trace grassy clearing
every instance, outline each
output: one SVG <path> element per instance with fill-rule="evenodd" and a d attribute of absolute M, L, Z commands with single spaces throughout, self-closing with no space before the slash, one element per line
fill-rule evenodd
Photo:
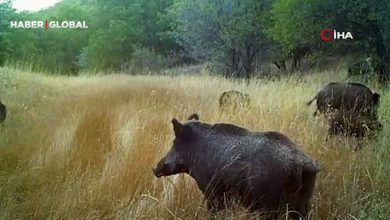
<path fill-rule="evenodd" d="M 390 93 L 382 90 L 380 114 L 385 130 L 376 141 L 367 142 L 360 152 L 352 152 L 353 141 L 338 139 L 325 143 L 326 127 L 323 121 L 312 117 L 313 108 L 305 105 L 322 85 L 330 81 L 344 81 L 344 74 L 329 72 L 308 76 L 287 78 L 280 81 L 258 81 L 248 84 L 204 76 L 200 77 L 134 76 L 119 75 L 70 77 L 55 77 L 29 73 L 2 67 L 0 71 L 0 98 L 8 106 L 9 116 L 0 131 L 0 219 L 202 219 L 208 216 L 203 199 L 193 180 L 184 175 L 179 175 L 168 178 L 156 179 L 150 170 L 168 150 L 173 137 L 170 119 L 176 117 L 182 120 L 195 111 L 199 113 L 202 120 L 210 122 L 230 122 L 256 131 L 275 130 L 285 133 L 301 146 L 307 153 L 320 162 L 322 169 L 319 175 L 311 213 L 313 219 L 390 219 L 390 146 L 390 125 L 389 121 Z M 228 89 L 236 89 L 249 93 L 253 102 L 250 108 L 235 115 L 221 113 L 218 109 L 218 96 Z M 239 207 L 231 207 L 220 217 L 227 219 L 247 219 L 249 214 Z"/>

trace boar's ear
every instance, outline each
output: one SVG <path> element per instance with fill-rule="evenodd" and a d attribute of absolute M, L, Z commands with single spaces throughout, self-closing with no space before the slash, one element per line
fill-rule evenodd
<path fill-rule="evenodd" d="M 190 137 L 192 128 L 186 125 L 181 124 L 175 117 L 173 120 L 172 118 L 172 122 L 175 135 L 178 138 L 186 138 Z"/>
<path fill-rule="evenodd" d="M 196 113 L 194 113 L 188 117 L 188 120 L 194 120 L 198 121 L 199 119 L 199 115 Z"/>

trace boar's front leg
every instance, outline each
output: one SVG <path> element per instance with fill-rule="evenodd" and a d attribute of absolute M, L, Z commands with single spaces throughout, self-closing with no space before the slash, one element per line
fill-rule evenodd
<path fill-rule="evenodd" d="M 296 196 L 295 201 L 295 206 L 297 213 L 292 217 L 295 219 L 306 219 L 308 218 L 308 214 L 310 210 L 310 200 L 312 196 L 314 189 L 316 179 L 316 175 L 318 171 L 318 167 L 312 164 L 306 164 L 302 171 L 302 184 Z"/>

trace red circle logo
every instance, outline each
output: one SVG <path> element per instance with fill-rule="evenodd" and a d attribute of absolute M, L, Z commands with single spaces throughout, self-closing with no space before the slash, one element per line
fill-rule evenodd
<path fill-rule="evenodd" d="M 325 42 L 335 39 L 333 37 L 333 30 L 325 28 L 326 29 L 321 30 L 320 35 L 321 40 Z"/>

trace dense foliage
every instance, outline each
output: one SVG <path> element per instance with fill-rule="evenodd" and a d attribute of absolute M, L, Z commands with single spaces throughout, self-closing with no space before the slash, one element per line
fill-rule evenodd
<path fill-rule="evenodd" d="M 249 77 L 266 61 L 273 61 L 281 70 L 299 71 L 299 61 L 307 55 L 335 56 L 356 55 L 360 58 L 374 57 L 378 62 L 378 73 L 389 74 L 390 70 L 387 66 L 390 62 L 390 2 L 386 0 L 333 0 L 329 1 L 309 0 L 250 0 L 246 1 L 234 0 L 117 0 L 113 1 L 93 0 L 84 1 L 78 0 L 64 0 L 50 8 L 36 12 L 19 12 L 11 7 L 13 1 L 0 1 L 0 65 L 15 64 L 29 65 L 33 68 L 56 73 L 76 73 L 83 69 L 143 70 L 147 69 L 151 70 L 196 62 L 208 62 L 211 69 L 228 76 Z M 17 20 L 82 20 L 88 23 L 90 29 L 10 29 L 10 21 Z M 349 31 L 354 35 L 354 40 L 323 42 L 319 39 L 319 33 L 324 27 L 340 31 Z M 286 68 L 286 60 L 291 60 L 291 68 Z"/>

